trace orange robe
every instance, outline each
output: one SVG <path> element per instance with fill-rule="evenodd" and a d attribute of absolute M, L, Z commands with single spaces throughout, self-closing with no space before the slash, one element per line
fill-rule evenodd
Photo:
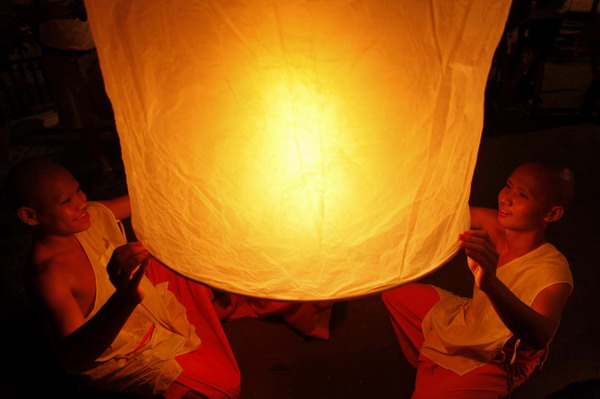
<path fill-rule="evenodd" d="M 138 394 L 164 394 L 167 399 L 179 398 L 189 389 L 199 392 L 210 398 L 238 398 L 240 391 L 240 372 L 219 320 L 212 306 L 212 292 L 204 286 L 187 280 L 170 271 L 159 263 L 152 260 L 141 283 L 146 294 L 142 303 L 138 305 L 112 344 L 95 362 L 88 370 L 70 370 L 80 376 L 90 385 L 104 390 L 128 392 Z M 96 279 L 96 295 L 93 311 L 85 318 L 90 320 L 115 291 L 107 273 L 106 268 L 114 249 L 126 243 L 125 236 L 110 210 L 100 203 L 88 202 L 88 208 L 91 218 L 91 228 L 76 235 L 91 263 Z"/>
<path fill-rule="evenodd" d="M 195 327 L 196 333 L 201 338 L 201 344 L 199 348 L 192 352 L 177 356 L 176 360 L 184 371 L 175 380 L 180 384 L 194 391 L 201 393 L 209 398 L 238 398 L 240 393 L 240 372 L 231 348 L 220 323 L 219 319 L 212 306 L 213 295 L 210 289 L 200 284 L 186 279 L 169 270 L 157 261 L 152 260 L 146 272 L 153 284 L 168 282 L 167 289 L 173 293 L 177 299 L 186 309 L 189 322 Z M 182 391 L 174 386 L 165 393 L 166 399 L 173 399 L 181 396 Z M 177 394 L 172 393 L 177 390 Z"/>
<path fill-rule="evenodd" d="M 402 350 L 408 361 L 418 369 L 412 399 L 439 398 L 482 399 L 502 398 L 527 379 L 541 363 L 545 350 L 532 350 L 518 347 L 519 342 L 497 316 L 489 300 L 475 286 L 473 298 L 460 298 L 446 291 L 425 284 L 409 284 L 387 292 L 382 295 Z M 525 303 L 530 306 L 537 294 L 544 288 L 557 283 L 573 284 L 567 262 L 553 246 L 545 244 L 532 252 L 498 268 L 498 277 Z"/>
<path fill-rule="evenodd" d="M 219 318 L 223 321 L 227 321 L 245 317 L 250 317 L 261 318 L 271 316 L 278 316 L 282 317 L 295 329 L 308 336 L 320 339 L 329 339 L 329 324 L 333 302 L 326 301 L 322 302 L 296 302 L 274 301 L 250 298 L 242 296 L 229 294 L 220 297 L 214 302 L 215 310 Z"/>

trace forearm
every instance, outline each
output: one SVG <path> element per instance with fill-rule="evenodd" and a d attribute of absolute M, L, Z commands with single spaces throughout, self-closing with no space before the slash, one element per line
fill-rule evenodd
<path fill-rule="evenodd" d="M 116 219 L 121 220 L 131 217 L 131 208 L 129 196 L 128 194 L 109 200 L 99 201 L 108 208 L 109 208 L 114 215 Z"/>
<path fill-rule="evenodd" d="M 556 327 L 550 319 L 539 313 L 523 302 L 505 285 L 497 278 L 484 291 L 498 315 L 507 328 L 518 338 L 533 349 L 543 349 L 549 344 L 555 332 Z"/>
<path fill-rule="evenodd" d="M 111 345 L 138 304 L 136 300 L 118 293 L 113 294 L 97 313 L 89 320 L 83 324 L 77 329 L 60 341 L 58 349 L 63 361 L 72 368 L 79 370 L 84 370 L 90 367 L 97 358 Z"/>
<path fill-rule="evenodd" d="M 482 229 L 490 231 L 494 231 L 493 230 L 492 226 L 496 224 L 497 220 L 497 210 L 489 208 L 477 207 L 470 206 L 469 208 L 471 221 L 471 229 Z"/>

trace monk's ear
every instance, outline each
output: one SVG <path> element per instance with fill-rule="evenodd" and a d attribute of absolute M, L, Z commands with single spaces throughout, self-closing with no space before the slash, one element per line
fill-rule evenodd
<path fill-rule="evenodd" d="M 21 206 L 23 207 L 18 208 L 17 213 L 18 217 L 26 224 L 32 226 L 38 225 L 39 223 L 36 211 L 33 208 L 29 207 Z"/>
<path fill-rule="evenodd" d="M 543 219 L 547 222 L 553 222 L 559 220 L 564 214 L 564 208 L 561 206 L 553 206 L 547 213 Z"/>

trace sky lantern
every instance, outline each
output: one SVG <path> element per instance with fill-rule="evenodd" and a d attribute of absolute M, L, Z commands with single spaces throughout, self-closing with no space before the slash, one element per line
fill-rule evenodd
<path fill-rule="evenodd" d="M 458 250 L 457 235 L 469 227 L 468 198 L 482 130 L 484 91 L 492 57 L 507 18 L 510 1 L 362 0 L 86 0 L 86 4 L 108 92 L 114 107 L 133 210 L 132 224 L 136 235 L 161 262 L 183 275 L 222 290 L 262 298 L 286 300 L 344 299 L 379 292 L 424 276 L 450 259 Z"/>

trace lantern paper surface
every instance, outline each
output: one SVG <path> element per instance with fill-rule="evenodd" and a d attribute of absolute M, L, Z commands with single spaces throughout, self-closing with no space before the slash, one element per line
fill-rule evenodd
<path fill-rule="evenodd" d="M 348 298 L 382 291 L 423 276 L 449 260 L 458 250 L 457 235 L 469 227 L 467 202 L 480 139 L 483 117 L 483 94 L 492 56 L 504 26 L 511 1 L 355 0 L 168 0 L 87 0 L 87 6 L 107 89 L 114 106 L 133 211 L 132 223 L 137 236 L 158 259 L 181 274 L 220 289 L 256 297 L 289 300 L 315 300 Z"/>

